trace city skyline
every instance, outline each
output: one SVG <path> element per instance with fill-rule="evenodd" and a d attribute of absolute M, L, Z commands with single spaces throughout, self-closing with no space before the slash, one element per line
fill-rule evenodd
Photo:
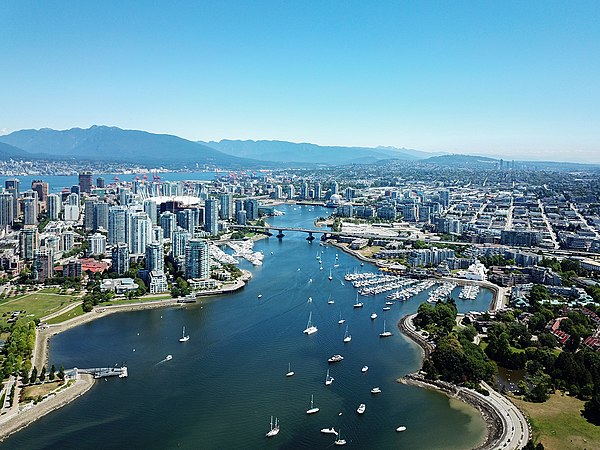
<path fill-rule="evenodd" d="M 61 9 L 34 2 L 6 2 L 0 20 L 4 38 L 0 42 L 4 68 L 0 76 L 0 85 L 5 87 L 0 122 L 0 135 L 26 128 L 66 129 L 101 124 L 175 135 L 192 140 L 250 139 L 309 142 L 321 145 L 406 147 L 429 152 L 461 153 L 529 160 L 600 162 L 600 115 L 598 111 L 600 63 L 592 56 L 600 51 L 600 32 L 597 28 L 598 8 L 594 2 L 521 2 L 483 3 L 457 2 L 442 4 L 432 2 L 363 4 L 359 2 L 250 3 L 234 1 L 185 5 L 107 2 L 102 5 L 67 3 Z"/>

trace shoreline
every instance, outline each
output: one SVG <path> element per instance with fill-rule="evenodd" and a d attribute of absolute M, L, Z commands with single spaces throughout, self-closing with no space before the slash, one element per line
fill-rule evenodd
<path fill-rule="evenodd" d="M 84 374 L 78 374 L 77 380 L 73 385 L 55 393 L 37 404 L 25 409 L 17 409 L 15 413 L 5 415 L 0 417 L 0 442 L 4 441 L 11 435 L 19 431 L 33 423 L 47 414 L 60 408 L 68 404 L 83 395 L 91 389 L 96 382 L 92 375 Z"/>
<path fill-rule="evenodd" d="M 427 380 L 421 374 L 421 368 L 418 371 L 404 376 L 396 380 L 400 383 L 437 391 L 456 399 L 478 410 L 486 424 L 486 434 L 484 440 L 473 450 L 491 450 L 499 448 L 514 448 L 509 445 L 515 443 L 510 441 L 515 432 L 515 421 L 519 421 L 523 430 L 523 423 L 529 430 L 529 425 L 525 417 L 516 406 L 512 405 L 517 412 L 514 421 L 508 409 L 501 406 L 505 402 L 511 403 L 483 381 L 481 386 L 488 390 L 490 395 L 486 396 L 474 390 L 458 386 L 454 384 L 438 380 Z M 422 355 L 420 366 L 435 348 L 434 344 L 422 336 L 416 329 L 413 323 L 416 313 L 403 317 L 397 324 L 400 331 L 420 348 Z M 509 437 L 509 427 L 512 427 L 513 435 Z M 520 448 L 521 444 L 520 440 L 515 448 Z"/>

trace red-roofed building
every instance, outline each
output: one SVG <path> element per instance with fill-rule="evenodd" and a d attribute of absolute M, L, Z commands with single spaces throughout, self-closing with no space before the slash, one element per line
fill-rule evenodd
<path fill-rule="evenodd" d="M 561 345 L 563 345 L 570 339 L 570 335 L 561 330 L 560 329 L 560 322 L 567 317 L 560 317 L 552 321 L 548 324 L 546 328 L 557 338 Z"/>

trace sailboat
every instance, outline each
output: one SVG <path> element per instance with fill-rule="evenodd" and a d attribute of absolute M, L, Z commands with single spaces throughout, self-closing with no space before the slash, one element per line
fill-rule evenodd
<path fill-rule="evenodd" d="M 383 332 L 378 335 L 381 337 L 387 337 L 392 336 L 392 332 L 388 331 L 386 331 L 385 326 L 385 321 L 384 319 Z"/>
<path fill-rule="evenodd" d="M 264 436 L 268 437 L 272 437 L 278 434 L 280 430 L 278 420 L 276 416 L 275 421 L 275 423 L 273 423 L 273 416 L 271 416 L 270 429 L 270 431 Z"/>
<path fill-rule="evenodd" d="M 286 373 L 286 377 L 290 377 L 294 375 L 295 372 L 293 371 L 291 371 L 291 363 L 288 363 L 288 372 Z"/>
<path fill-rule="evenodd" d="M 328 279 L 331 281 L 333 279 L 332 274 L 332 272 L 330 268 L 330 273 Z"/>
<path fill-rule="evenodd" d="M 331 298 L 331 294 L 330 296 L 327 303 L 330 304 L 334 304 L 334 300 Z"/>
<path fill-rule="evenodd" d="M 334 380 L 335 379 L 331 376 L 330 375 L 329 369 L 328 368 L 325 381 L 325 385 L 331 385 Z"/>
<path fill-rule="evenodd" d="M 342 314 L 340 310 L 340 319 L 338 320 L 338 324 L 343 324 L 345 321 L 346 320 L 342 318 Z"/>
<path fill-rule="evenodd" d="M 182 337 L 178 340 L 181 342 L 185 342 L 189 340 L 189 335 L 185 335 L 185 326 L 183 326 Z"/>
<path fill-rule="evenodd" d="M 311 408 L 306 411 L 307 414 L 313 414 L 319 411 L 320 410 L 318 407 L 314 407 L 314 397 L 315 396 L 311 395 L 311 400 L 310 407 Z"/>
<path fill-rule="evenodd" d="M 361 308 L 363 307 L 363 303 L 358 301 L 358 291 L 356 294 L 356 301 L 354 305 L 353 304 L 354 308 Z"/>
<path fill-rule="evenodd" d="M 352 338 L 350 334 L 348 332 L 348 327 L 347 325 L 344 337 L 343 342 L 346 343 L 350 342 Z"/>
<path fill-rule="evenodd" d="M 312 312 L 310 312 L 308 321 L 306 329 L 304 331 L 305 334 L 310 335 L 318 331 L 318 328 L 312 324 Z"/>
<path fill-rule="evenodd" d="M 340 431 L 339 430 L 337 438 L 334 442 L 335 445 L 337 446 L 341 446 L 346 445 L 346 440 L 341 437 L 341 428 Z"/>

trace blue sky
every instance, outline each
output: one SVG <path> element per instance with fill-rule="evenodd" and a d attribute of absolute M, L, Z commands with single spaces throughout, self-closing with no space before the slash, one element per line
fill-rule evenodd
<path fill-rule="evenodd" d="M 331 145 L 388 146 L 533 159 L 548 159 L 600 162 L 600 1 L 349 1 L 114 1 L 91 2 L 2 0 L 0 10 L 0 134 L 24 128 L 72 128 L 101 124 L 177 135 L 194 140 L 247 139 L 276 139 Z"/>

